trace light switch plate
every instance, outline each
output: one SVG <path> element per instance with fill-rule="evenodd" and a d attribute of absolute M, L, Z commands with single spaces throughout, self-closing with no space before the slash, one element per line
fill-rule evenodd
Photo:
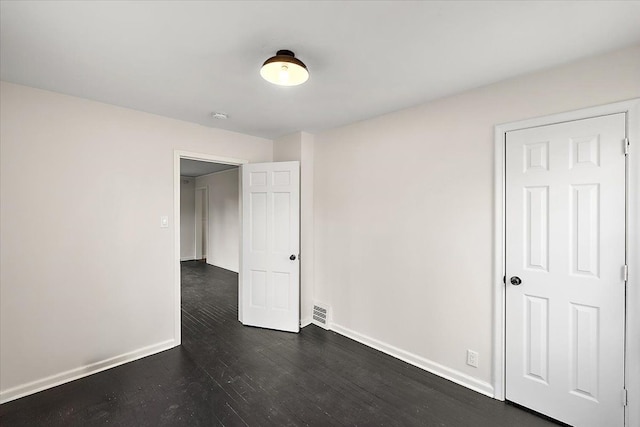
<path fill-rule="evenodd" d="M 169 227 L 169 223 L 168 216 L 161 216 L 160 219 L 160 227 L 163 228 L 167 228 Z"/>

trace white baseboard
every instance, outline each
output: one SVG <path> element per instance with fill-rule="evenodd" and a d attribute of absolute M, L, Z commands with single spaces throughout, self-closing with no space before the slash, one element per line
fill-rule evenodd
<path fill-rule="evenodd" d="M 182 262 L 183 261 L 191 261 L 196 260 L 196 258 L 192 256 L 193 257 L 181 257 L 180 261 Z"/>
<path fill-rule="evenodd" d="M 176 346 L 175 340 L 171 339 L 160 343 L 149 346 L 127 353 L 77 368 L 12 388 L 0 392 L 0 404 L 4 403 L 81 378 L 124 364 L 167 350 Z M 455 370 L 354 331 L 345 327 L 332 323 L 329 329 L 335 332 L 434 374 L 490 397 L 494 397 L 494 391 L 492 385 Z M 301 319 L 301 329 L 313 323 L 311 318 Z"/>
<path fill-rule="evenodd" d="M 311 324 L 312 323 L 312 319 L 310 318 L 303 318 L 305 319 L 301 319 L 300 324 L 300 328 L 303 328 Z"/>
<path fill-rule="evenodd" d="M 323 324 L 314 319 L 312 319 L 310 323 L 315 325 L 323 329 L 327 330 L 331 330 L 331 326 L 328 324 Z M 342 335 L 344 335 L 343 333 Z M 367 343 L 366 345 L 368 345 Z"/>
<path fill-rule="evenodd" d="M 494 391 L 493 387 L 490 383 L 479 380 L 468 375 L 422 357 L 369 337 L 334 323 L 330 323 L 330 330 L 345 336 L 417 367 L 475 391 L 493 398 L 494 396 Z"/>
<path fill-rule="evenodd" d="M 8 402 L 47 389 L 78 379 L 136 360 L 167 350 L 176 346 L 175 340 L 171 339 L 127 353 L 83 366 L 28 383 L 11 388 L 0 392 L 0 404 Z"/>

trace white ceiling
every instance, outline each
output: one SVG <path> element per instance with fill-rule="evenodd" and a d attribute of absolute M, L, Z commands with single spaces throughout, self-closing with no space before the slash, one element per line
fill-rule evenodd
<path fill-rule="evenodd" d="M 83 97 L 197 123 L 270 138 L 301 130 L 314 132 L 365 119 L 522 74 L 640 43 L 640 1 L 565 1 L 541 2 L 507 1 L 432 2 L 388 1 L 204 1 L 192 2 L 2 1 L 0 7 L 0 78 L 7 81 Z M 280 49 L 291 49 L 310 68 L 310 81 L 299 87 L 276 87 L 262 80 L 259 74 L 261 63 Z M 229 120 L 217 120 L 210 117 L 211 111 L 228 112 Z"/>
<path fill-rule="evenodd" d="M 188 177 L 196 177 L 225 170 L 236 168 L 239 166 L 235 165 L 224 164 L 186 159 L 180 159 L 180 175 Z"/>

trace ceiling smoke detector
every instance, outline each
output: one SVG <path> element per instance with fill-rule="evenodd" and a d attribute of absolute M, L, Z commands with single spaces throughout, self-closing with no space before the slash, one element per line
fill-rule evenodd
<path fill-rule="evenodd" d="M 223 120 L 228 118 L 228 116 L 226 113 L 218 112 L 215 112 L 211 113 L 212 118 L 216 119 L 220 119 Z"/>

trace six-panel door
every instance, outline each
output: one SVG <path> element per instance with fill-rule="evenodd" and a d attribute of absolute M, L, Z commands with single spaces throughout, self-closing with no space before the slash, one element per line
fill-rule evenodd
<path fill-rule="evenodd" d="M 293 332 L 298 332 L 300 319 L 299 294 L 299 162 L 279 162 L 275 163 L 247 164 L 242 166 L 242 261 L 240 279 L 239 310 L 242 323 L 247 325 Z"/>
<path fill-rule="evenodd" d="M 569 424 L 579 426 L 623 426 L 625 288 L 623 269 L 625 262 L 625 157 L 624 152 L 625 114 L 613 115 L 507 132 L 506 144 L 506 398 Z M 521 285 L 511 284 L 510 277 L 519 277 Z"/>

